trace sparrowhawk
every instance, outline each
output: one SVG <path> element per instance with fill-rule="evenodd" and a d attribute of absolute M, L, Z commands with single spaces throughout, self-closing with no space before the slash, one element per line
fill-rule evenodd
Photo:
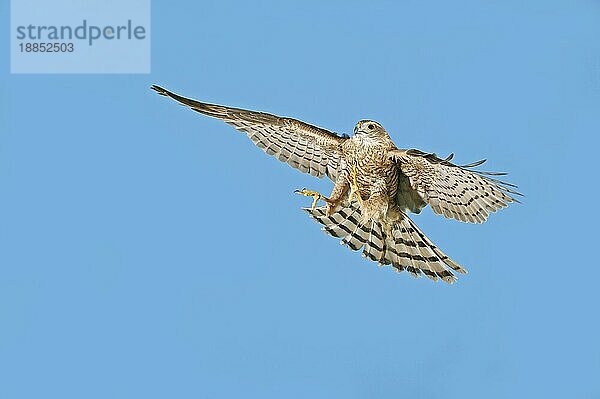
<path fill-rule="evenodd" d="M 414 276 L 425 275 L 433 280 L 441 279 L 449 284 L 457 280 L 452 271 L 466 273 L 465 269 L 442 252 L 416 225 L 408 216 L 409 212 L 418 213 L 428 204 L 436 214 L 464 222 L 483 223 L 491 213 L 506 207 L 510 202 L 519 202 L 513 197 L 520 194 L 514 190 L 517 186 L 495 179 L 500 173 L 479 171 L 474 168 L 482 164 L 483 160 L 464 165 L 451 163 L 452 154 L 445 159 L 418 150 L 397 148 L 382 125 L 372 120 L 362 120 L 357 123 L 352 136 L 340 135 L 295 119 L 259 112 L 205 103 L 185 98 L 155 85 L 152 89 L 181 103 L 200 113 L 220 119 L 247 134 L 254 144 L 267 153 L 301 171 L 320 178 L 327 175 L 335 184 L 329 197 L 308 189 L 296 190 L 297 194 L 314 197 L 312 206 L 305 209 L 311 217 L 324 226 L 323 230 L 335 237 L 341 239 L 341 243 L 356 251 L 361 249 L 364 256 L 382 265 L 391 265 L 398 271 L 406 270 Z M 318 200 L 324 201 L 326 206 L 316 207 Z"/>

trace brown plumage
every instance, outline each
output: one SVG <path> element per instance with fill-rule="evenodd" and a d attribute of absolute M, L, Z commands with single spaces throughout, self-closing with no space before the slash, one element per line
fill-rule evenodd
<path fill-rule="evenodd" d="M 160 94 L 170 97 L 198 112 L 220 119 L 242 131 L 263 151 L 301 171 L 319 177 L 327 176 L 335 183 L 329 198 L 308 190 L 297 191 L 301 194 L 316 197 L 312 207 L 305 209 L 323 228 L 328 234 L 341 239 L 341 243 L 356 251 L 362 249 L 364 256 L 383 265 L 391 265 L 398 271 L 406 270 L 415 276 L 423 274 L 434 280 L 441 279 L 449 284 L 457 280 L 452 271 L 466 273 L 465 269 L 452 260 L 432 243 L 407 215 L 408 212 L 419 213 L 424 206 L 430 205 L 434 212 L 464 222 L 483 223 L 490 214 L 517 200 L 511 195 L 521 195 L 512 189 L 516 186 L 494 179 L 499 173 L 477 171 L 471 168 L 481 165 L 484 160 L 461 166 L 451 163 L 452 155 L 445 159 L 417 150 L 403 150 L 397 148 L 384 128 L 376 121 L 364 120 L 357 123 L 352 137 L 342 136 L 297 120 L 264 113 L 204 103 L 185 98 L 157 86 L 151 87 Z M 326 202 L 326 206 L 318 208 L 314 205 L 319 198 Z"/>

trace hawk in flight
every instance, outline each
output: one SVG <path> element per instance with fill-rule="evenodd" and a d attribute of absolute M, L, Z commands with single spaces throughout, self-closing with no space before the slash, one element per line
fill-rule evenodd
<path fill-rule="evenodd" d="M 464 222 L 483 223 L 491 213 L 506 207 L 510 202 L 519 202 L 512 196 L 521 194 L 513 190 L 516 186 L 498 180 L 494 177 L 503 174 L 474 170 L 486 160 L 463 165 L 452 164 L 453 154 L 444 159 L 418 150 L 397 148 L 384 128 L 376 121 L 362 120 L 357 123 L 352 136 L 342 136 L 298 120 L 259 112 L 204 103 L 183 97 L 155 85 L 153 89 L 161 95 L 169 97 L 197 112 L 220 119 L 246 134 L 263 151 L 301 171 L 320 178 L 327 175 L 334 183 L 332 193 L 327 197 L 317 192 L 305 189 L 296 191 L 296 193 L 314 198 L 312 206 L 305 209 L 323 228 L 328 234 L 341 239 L 341 243 L 356 251 L 361 249 L 364 256 L 382 265 L 391 265 L 398 271 L 405 270 L 417 277 L 422 274 L 434 280 L 440 279 L 450 284 L 457 280 L 452 271 L 466 273 L 465 269 L 442 252 L 416 225 L 408 216 L 409 212 L 418 213 L 429 204 L 435 213 Z M 326 206 L 316 207 L 318 200 L 323 200 Z"/>

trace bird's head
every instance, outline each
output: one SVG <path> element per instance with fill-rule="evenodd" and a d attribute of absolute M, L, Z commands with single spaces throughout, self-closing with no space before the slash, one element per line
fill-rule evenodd
<path fill-rule="evenodd" d="M 377 122 L 370 120 L 360 120 L 356 125 L 354 129 L 354 134 L 358 136 L 359 135 L 363 137 L 368 138 L 375 139 L 385 137 L 389 137 L 387 132 L 382 125 Z"/>

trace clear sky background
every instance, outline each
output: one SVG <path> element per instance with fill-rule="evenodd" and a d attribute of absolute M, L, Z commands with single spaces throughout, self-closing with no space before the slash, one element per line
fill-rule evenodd
<path fill-rule="evenodd" d="M 597 239 L 597 137 L 600 127 L 600 1 L 470 1 L 387 1 L 366 6 L 357 2 L 218 2 L 153 2 L 151 75 L 9 75 L 8 36 L 0 43 L 3 65 L 0 81 L 0 398 L 482 398 L 600 398 L 600 340 Z M 198 99 L 296 117 L 342 133 L 350 133 L 357 120 L 369 117 L 382 123 L 400 147 L 455 154 L 458 163 L 488 158 L 487 169 L 505 171 L 526 195 L 523 203 L 493 215 L 485 225 L 469 225 L 442 219 L 427 209 L 413 219 L 440 247 L 471 271 L 452 286 L 383 269 L 341 246 L 299 209 L 311 201 L 291 193 L 299 187 L 329 191 L 332 183 L 305 175 L 265 155 L 231 127 L 185 109 L 149 90 L 154 83 Z M 0 12 L 8 19 L 8 2 L 2 2 Z"/>

